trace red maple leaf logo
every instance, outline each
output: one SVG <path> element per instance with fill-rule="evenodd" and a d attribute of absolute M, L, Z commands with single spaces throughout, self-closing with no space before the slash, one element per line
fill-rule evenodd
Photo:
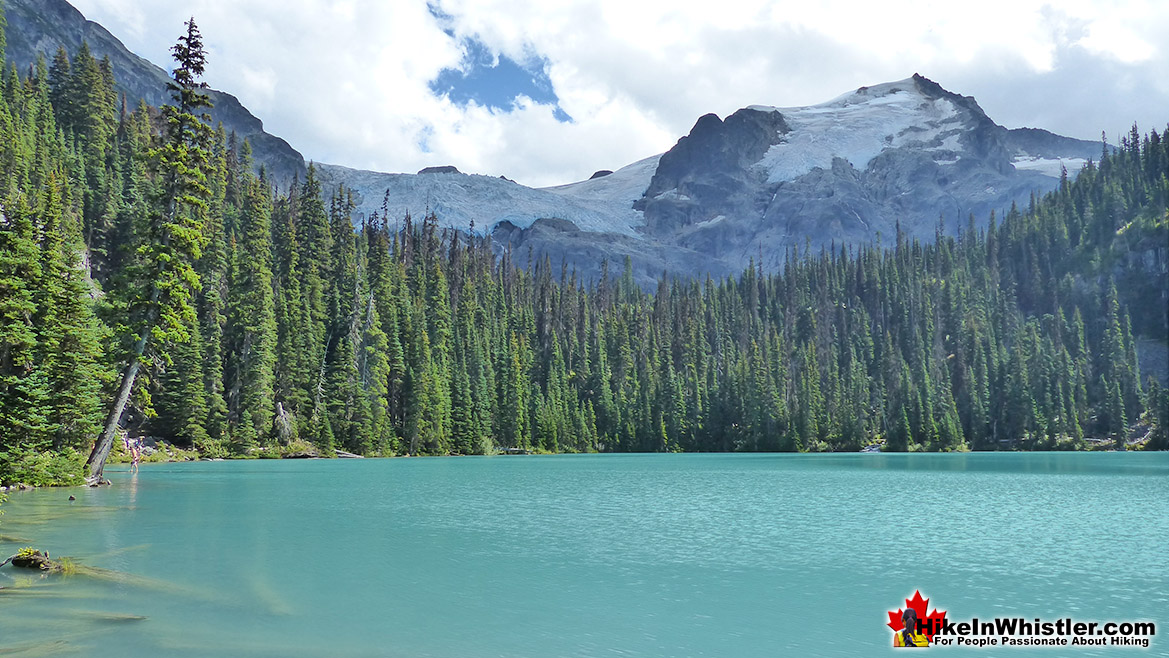
<path fill-rule="evenodd" d="M 915 611 L 920 622 L 921 633 L 932 642 L 934 635 L 940 628 L 945 619 L 946 611 L 939 611 L 935 608 L 932 613 L 926 614 L 929 599 L 923 599 L 919 591 L 915 591 L 914 598 L 905 600 L 906 606 Z M 902 616 L 905 608 L 900 608 L 895 612 L 891 611 L 887 613 L 889 617 L 888 626 L 896 633 L 905 628 Z"/>

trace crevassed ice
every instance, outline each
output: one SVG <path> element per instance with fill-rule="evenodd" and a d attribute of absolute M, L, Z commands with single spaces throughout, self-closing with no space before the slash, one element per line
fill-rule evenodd
<path fill-rule="evenodd" d="M 526 228 L 540 218 L 557 218 L 570 221 L 585 231 L 617 233 L 640 238 L 637 228 L 644 224 L 643 213 L 632 208 L 633 201 L 639 198 L 648 187 L 660 156 L 655 156 L 627 166 L 606 177 L 552 188 L 534 189 L 490 176 L 459 174 L 388 174 L 354 170 L 334 165 L 317 165 L 323 171 L 344 181 L 347 186 L 361 194 L 362 200 L 359 211 L 367 215 L 380 208 L 383 197 L 388 188 L 390 196 L 389 220 L 398 222 L 407 210 L 419 221 L 427 208 L 435 212 L 442 226 L 466 230 L 473 219 L 477 233 L 488 232 L 502 221 L 508 221 L 520 228 Z"/>
<path fill-rule="evenodd" d="M 1061 167 L 1066 167 L 1070 176 L 1074 176 L 1087 163 L 1086 159 L 1079 158 L 1057 159 L 1049 159 L 1025 155 L 1014 158 L 1012 163 L 1017 170 L 1034 171 L 1055 178 L 1061 177 Z"/>
<path fill-rule="evenodd" d="M 615 171 L 611 174 L 600 178 L 540 189 L 550 192 L 579 199 L 608 201 L 616 199 L 623 203 L 627 202 L 631 204 L 642 197 L 649 185 L 656 170 L 662 154 L 658 154 L 633 163 Z"/>
<path fill-rule="evenodd" d="M 865 169 L 871 159 L 885 149 L 911 145 L 928 151 L 953 152 L 960 150 L 958 125 L 961 121 L 957 108 L 947 99 L 928 99 L 919 93 L 911 80 L 872 87 L 846 95 L 820 105 L 791 108 L 752 107 L 761 111 L 780 111 L 791 128 L 780 143 L 772 146 L 757 165 L 767 171 L 769 184 L 792 180 L 817 168 L 829 169 L 835 157 L 843 158 L 859 169 Z M 939 153 L 939 160 L 953 160 L 953 154 Z"/>

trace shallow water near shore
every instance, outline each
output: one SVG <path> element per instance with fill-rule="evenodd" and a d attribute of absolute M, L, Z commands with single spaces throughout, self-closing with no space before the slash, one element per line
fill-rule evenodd
<path fill-rule="evenodd" d="M 1157 622 L 1150 654 L 1130 649 L 943 650 L 968 655 L 1166 655 L 1169 651 L 1169 453 L 1042 453 L 926 455 L 602 455 L 219 462 L 143 465 L 139 474 L 108 470 L 113 486 L 96 489 L 55 489 L 11 494 L 0 521 L 0 532 L 102 572 L 44 578 L 5 566 L 0 572 L 0 654 L 99 656 L 362 656 L 482 658 L 630 656 L 854 656 L 892 653 L 887 614 L 918 590 L 953 619 L 1004 616 Z M 0 560 L 24 545 L 0 540 Z"/>

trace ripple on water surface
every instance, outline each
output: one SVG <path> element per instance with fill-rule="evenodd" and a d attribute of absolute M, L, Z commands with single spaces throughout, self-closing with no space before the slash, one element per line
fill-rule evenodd
<path fill-rule="evenodd" d="M 188 656 L 428 656 L 491 657 L 867 655 L 885 652 L 891 642 L 886 613 L 917 589 L 958 618 L 1006 616 L 1169 621 L 1169 578 L 1162 562 L 1169 541 L 1169 454 L 1080 454 L 860 455 L 626 455 L 204 463 L 143 466 L 139 475 L 111 472 L 114 486 L 95 490 L 43 490 L 11 495 L 0 528 L 0 554 L 30 543 L 102 571 L 42 578 L 0 568 L 0 651 L 27 650 L 29 655 Z"/>

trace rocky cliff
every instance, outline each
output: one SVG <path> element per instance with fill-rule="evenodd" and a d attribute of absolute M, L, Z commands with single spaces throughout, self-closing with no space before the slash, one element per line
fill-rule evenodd
<path fill-rule="evenodd" d="M 154 106 L 168 102 L 168 73 L 158 66 L 128 51 L 122 43 L 102 26 L 86 19 L 78 10 L 63 0 L 2 0 L 7 24 L 7 57 L 22 70 L 27 70 L 41 56 L 49 63 L 61 46 L 72 56 L 84 40 L 96 58 L 109 57 L 118 85 L 118 91 L 126 96 L 132 108 L 141 99 Z M 278 182 L 290 181 L 294 175 L 304 174 L 304 158 L 284 140 L 264 131 L 262 121 L 250 113 L 234 96 L 221 91 L 208 90 L 215 107 L 211 111 L 213 122 L 222 122 L 225 128 L 250 141 L 257 165 L 263 164 Z M 176 38 L 182 26 L 176 26 Z"/>
<path fill-rule="evenodd" d="M 644 196 L 634 205 L 645 213 L 645 235 L 706 254 L 733 269 L 742 269 L 753 257 L 769 269 L 781 265 L 786 249 L 894 240 L 898 224 L 908 236 L 931 240 L 940 224 L 946 232 L 965 226 L 970 216 L 983 225 L 990 212 L 1027 199 L 1033 191 L 1047 191 L 1057 182 L 1061 162 L 1074 172 L 1093 154 L 1100 154 L 1100 144 L 1064 138 L 1039 130 L 1009 131 L 990 120 L 972 98 L 956 95 L 917 74 L 909 79 L 860 89 L 820 105 L 799 108 L 751 107 L 738 111 L 723 121 L 712 115 L 700 118 L 689 135 L 664 155 Z"/>
<path fill-rule="evenodd" d="M 876 242 L 892 244 L 898 227 L 909 236 L 931 241 L 939 228 L 950 233 L 966 226 L 971 217 L 982 226 L 990 215 L 1055 187 L 1064 171 L 1073 176 L 1088 159 L 1100 156 L 1101 145 L 1029 128 L 1009 130 L 994 123 L 971 97 L 958 95 L 919 75 L 902 80 L 858 89 L 822 104 L 802 107 L 750 106 L 723 118 L 706 114 L 670 150 L 613 171 L 602 170 L 586 181 L 536 190 L 507 179 L 459 173 L 454 167 L 432 167 L 415 174 L 389 174 L 318 164 L 326 191 L 343 184 L 355 193 L 360 217 L 383 212 L 391 221 L 432 211 L 447 228 L 492 233 L 499 247 L 571 263 L 585 280 L 596 279 L 606 258 L 616 267 L 629 256 L 639 283 L 650 288 L 661 274 L 684 277 L 738 273 L 753 260 L 767 269 L 780 268 L 789 250 Z M 8 57 L 25 68 L 42 56 L 49 60 L 60 46 L 73 53 L 84 39 L 97 57 L 109 56 L 122 93 L 154 105 L 167 101 L 167 72 L 126 50 L 115 37 L 62 0 L 4 0 L 8 26 Z M 263 124 L 228 93 L 213 92 L 213 118 L 251 141 L 256 158 L 282 185 L 304 171 L 304 159 L 283 140 L 263 131 Z"/>
<path fill-rule="evenodd" d="M 1101 154 L 1101 144 L 1063 137 L 1038 129 L 1009 130 L 994 123 L 971 97 L 960 96 L 917 74 L 907 79 L 859 89 L 817 106 L 786 108 L 753 105 L 722 119 L 710 113 L 698 119 L 692 130 L 665 153 L 579 183 L 536 190 L 506 180 L 450 172 L 424 175 L 380 174 L 323 165 L 322 180 L 356 189 L 362 211 L 369 214 L 384 202 L 390 213 L 434 211 L 448 227 L 493 232 L 497 242 L 574 263 L 586 278 L 598 276 L 602 258 L 618 264 L 629 255 L 640 284 L 650 287 L 663 272 L 679 276 L 737 274 L 753 260 L 769 270 L 781 267 L 788 250 L 877 242 L 893 244 L 898 226 L 908 237 L 932 241 L 938 228 L 950 233 L 966 227 L 971 217 L 982 227 L 992 211 L 1001 211 L 1055 187 L 1064 169 L 1073 176 L 1086 161 Z"/>

